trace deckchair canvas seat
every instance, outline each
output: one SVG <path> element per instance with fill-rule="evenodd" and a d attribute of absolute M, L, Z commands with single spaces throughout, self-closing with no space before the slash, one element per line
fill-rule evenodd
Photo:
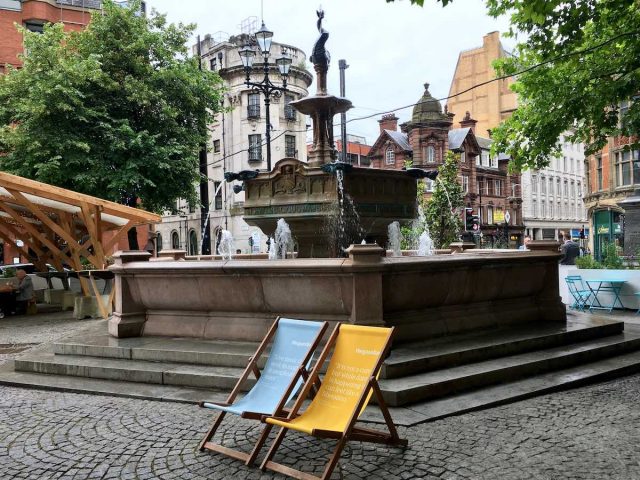
<path fill-rule="evenodd" d="M 322 479 L 329 478 L 338 461 L 343 448 L 349 440 L 364 441 L 402 446 L 407 446 L 407 441 L 399 437 L 377 383 L 377 378 L 384 359 L 390 347 L 393 328 L 369 327 L 342 324 L 335 329 L 304 388 L 287 418 L 277 417 L 264 418 L 267 424 L 283 427 L 276 438 L 261 466 L 268 469 L 298 478 L 318 478 L 272 461 L 271 460 L 288 430 L 294 430 L 318 437 L 339 439 L 336 449 L 325 470 Z M 389 433 L 356 426 L 355 423 L 374 393 L 387 425 Z M 303 401 L 319 379 L 319 370 L 326 359 L 332 347 L 333 353 L 320 387 L 308 408 L 302 413 L 298 413 Z"/>
<path fill-rule="evenodd" d="M 226 402 L 202 402 L 199 406 L 219 410 L 220 414 L 199 446 L 201 450 L 207 449 L 245 460 L 248 465 L 253 462 L 269 433 L 271 426 L 267 425 L 253 451 L 250 455 L 218 445 L 210 441 L 226 413 L 234 414 L 246 418 L 260 419 L 266 415 L 278 415 L 284 413 L 285 404 L 293 398 L 307 377 L 307 368 L 328 324 L 324 322 L 316 322 L 283 318 L 277 318 L 248 365 Z M 239 400 L 235 400 L 243 383 L 253 371 L 258 380 L 246 395 Z M 273 336 L 271 352 L 262 372 L 258 369 L 257 362 Z"/>

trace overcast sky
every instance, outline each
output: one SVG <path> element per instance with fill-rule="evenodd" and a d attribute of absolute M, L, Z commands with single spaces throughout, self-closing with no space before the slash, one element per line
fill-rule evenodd
<path fill-rule="evenodd" d="M 346 97 L 352 101 L 354 108 L 347 113 L 348 119 L 367 115 L 414 103 L 422 96 L 424 83 L 429 81 L 431 94 L 440 99 L 447 95 L 460 51 L 481 46 L 483 35 L 493 31 L 505 32 L 508 28 L 507 18 L 493 19 L 487 15 L 484 0 L 456 0 L 445 8 L 434 0 L 426 0 L 423 8 L 411 5 L 408 0 L 402 0 L 387 4 L 385 0 L 323 0 L 321 4 L 325 12 L 324 28 L 331 33 L 327 45 L 332 58 L 329 74 L 329 93 L 339 95 L 339 80 L 338 59 L 346 59 L 349 67 L 346 71 Z M 261 0 L 147 0 L 147 6 L 167 14 L 169 22 L 197 23 L 196 34 L 204 35 L 222 31 L 230 35 L 239 33 L 241 20 L 251 16 L 261 17 Z M 263 0 L 265 25 L 274 33 L 274 41 L 290 44 L 302 49 L 308 56 L 318 36 L 315 11 L 319 3 L 307 0 Z M 372 119 L 348 122 L 348 133 L 365 136 L 370 145 L 378 136 L 378 115 Z M 409 119 L 411 108 L 395 112 L 401 122 Z M 512 39 L 502 39 L 506 48 L 511 49 L 514 43 Z M 310 88 L 310 94 L 315 94 L 315 82 Z"/>

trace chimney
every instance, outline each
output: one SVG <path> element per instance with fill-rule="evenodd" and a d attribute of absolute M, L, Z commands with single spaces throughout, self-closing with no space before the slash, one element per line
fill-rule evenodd
<path fill-rule="evenodd" d="M 380 134 L 385 130 L 397 131 L 397 126 L 398 118 L 393 113 L 387 114 L 382 116 L 381 120 L 379 120 L 380 128 Z"/>
<path fill-rule="evenodd" d="M 467 111 L 464 118 L 463 119 L 460 123 L 461 128 L 465 128 L 470 127 L 473 133 L 475 134 L 476 132 L 476 127 L 477 121 L 471 118 L 470 112 L 468 111 Z"/>

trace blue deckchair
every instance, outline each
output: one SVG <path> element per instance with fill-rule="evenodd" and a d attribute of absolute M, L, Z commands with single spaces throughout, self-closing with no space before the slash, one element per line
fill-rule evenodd
<path fill-rule="evenodd" d="M 264 415 L 277 416 L 283 413 L 285 405 L 295 394 L 302 384 L 308 377 L 308 368 L 314 352 L 328 326 L 328 322 L 316 322 L 283 318 L 278 317 L 273 324 L 254 355 L 250 359 L 248 365 L 225 403 L 201 402 L 201 407 L 219 410 L 219 414 L 205 437 L 199 445 L 200 450 L 212 450 L 242 460 L 248 465 L 253 463 L 269 434 L 273 425 L 268 425 L 263 430 L 251 454 L 224 447 L 211 441 L 226 413 L 238 415 L 244 418 L 259 419 Z M 241 399 L 235 400 L 243 384 L 253 371 L 257 381 L 250 391 Z M 258 367 L 258 361 L 273 337 L 272 349 L 261 373 Z"/>
<path fill-rule="evenodd" d="M 575 302 L 569 307 L 583 312 L 585 308 L 589 303 L 592 294 L 591 290 L 584 286 L 581 276 L 577 275 L 570 275 L 565 278 L 569 291 L 573 297 Z"/>

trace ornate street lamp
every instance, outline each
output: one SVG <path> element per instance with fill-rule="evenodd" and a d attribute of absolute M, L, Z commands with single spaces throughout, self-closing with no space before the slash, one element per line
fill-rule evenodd
<path fill-rule="evenodd" d="M 267 170 L 271 172 L 271 138 L 270 105 L 272 96 L 276 98 L 280 97 L 282 93 L 287 91 L 287 81 L 292 60 L 283 53 L 281 57 L 277 58 L 275 62 L 282 78 L 282 86 L 278 86 L 271 82 L 269 75 L 270 66 L 269 61 L 273 32 L 268 30 L 263 22 L 260 30 L 255 33 L 255 38 L 260 52 L 256 52 L 250 45 L 246 45 L 238 50 L 239 55 L 242 61 L 246 76 L 245 84 L 256 92 L 264 94 L 265 98 L 266 124 L 267 158 Z M 262 70 L 265 77 L 259 82 L 251 82 L 250 77 L 253 68 L 253 64 L 256 54 L 262 55 Z"/>

